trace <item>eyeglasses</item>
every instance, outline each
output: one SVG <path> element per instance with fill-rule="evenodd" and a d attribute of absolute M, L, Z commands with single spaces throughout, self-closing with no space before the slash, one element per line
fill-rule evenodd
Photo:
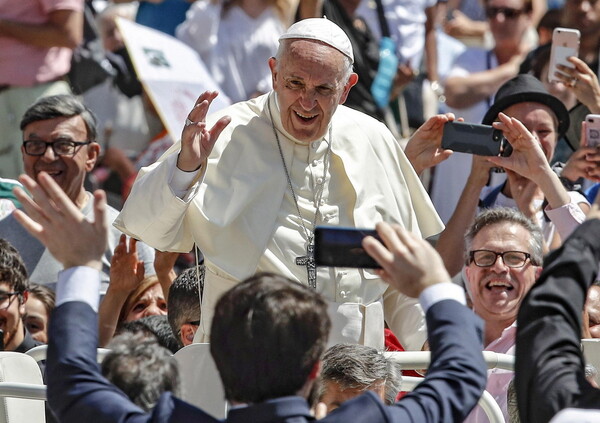
<path fill-rule="evenodd" d="M 1 292 L 0 295 L 0 310 L 5 310 L 9 307 L 12 302 L 12 297 L 21 293 L 17 292 Z"/>
<path fill-rule="evenodd" d="M 25 153 L 32 156 L 43 156 L 50 145 L 55 155 L 60 156 L 67 156 L 74 155 L 78 147 L 92 143 L 89 141 L 75 141 L 61 140 L 53 142 L 48 142 L 41 140 L 28 140 L 23 142 Z"/>
<path fill-rule="evenodd" d="M 507 19 L 513 19 L 517 18 L 526 12 L 522 9 L 517 9 L 505 7 L 488 7 L 485 12 L 488 19 L 492 19 L 496 17 L 501 14 Z"/>
<path fill-rule="evenodd" d="M 518 251 L 497 252 L 488 250 L 474 250 L 469 253 L 470 262 L 474 262 L 477 267 L 491 267 L 496 263 L 498 256 L 502 257 L 503 263 L 510 268 L 519 268 L 524 266 L 527 261 L 531 256 L 529 253 Z"/>

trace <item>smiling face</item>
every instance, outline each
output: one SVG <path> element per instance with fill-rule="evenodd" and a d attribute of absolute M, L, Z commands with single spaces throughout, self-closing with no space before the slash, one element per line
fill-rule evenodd
<path fill-rule="evenodd" d="M 515 321 L 520 303 L 535 281 L 539 268 L 531 263 L 529 258 L 523 267 L 517 268 L 508 268 L 502 259 L 498 257 L 494 265 L 487 267 L 478 267 L 473 261 L 465 268 L 474 311 L 486 321 Z M 530 243 L 531 235 L 524 227 L 518 224 L 509 222 L 502 222 L 483 227 L 473 239 L 470 250 L 489 250 L 497 252 L 516 251 L 531 253 Z"/>
<path fill-rule="evenodd" d="M 70 156 L 57 156 L 49 145 L 43 156 L 33 156 L 26 154 L 23 145 L 21 148 L 24 166 L 26 174 L 36 180 L 39 173 L 44 170 L 55 180 L 72 201 L 81 206 L 86 197 L 83 185 L 86 173 L 93 169 L 100 151 L 97 142 L 77 147 L 74 154 Z M 23 140 L 42 140 L 48 142 L 55 142 L 61 140 L 82 142 L 87 140 L 87 129 L 83 119 L 79 116 L 63 117 L 31 122 L 23 129 Z"/>
<path fill-rule="evenodd" d="M 24 340 L 24 328 L 22 318 L 25 313 L 25 303 L 27 300 L 27 292 L 25 292 L 22 297 L 15 295 L 11 296 L 6 304 L 2 304 L 3 307 L 8 305 L 8 307 L 0 310 L 0 327 L 4 332 L 4 349 L 7 351 L 12 351 L 18 347 Z M 15 291 L 10 284 L 5 282 L 0 282 L 0 293 L 7 293 Z"/>
<path fill-rule="evenodd" d="M 346 62 L 345 57 L 341 52 L 330 46 L 314 41 L 300 39 L 284 40 L 285 48 L 279 60 L 271 57 L 269 64 L 272 74 L 273 86 L 278 99 L 283 127 L 291 135 L 301 141 L 310 142 L 321 138 L 326 132 L 332 117 L 338 105 L 345 101 L 351 87 L 356 84 L 358 77 L 353 72 L 348 80 L 343 80 L 346 73 Z"/>
<path fill-rule="evenodd" d="M 164 297 L 160 284 L 156 283 L 143 292 L 139 299 L 135 301 L 125 318 L 125 322 L 128 322 L 139 319 L 143 317 L 154 315 L 167 315 L 167 303 Z"/>

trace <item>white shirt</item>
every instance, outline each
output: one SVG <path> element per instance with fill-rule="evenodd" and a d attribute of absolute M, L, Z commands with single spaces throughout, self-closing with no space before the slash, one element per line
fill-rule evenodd
<path fill-rule="evenodd" d="M 285 27 L 272 7 L 268 8 L 257 18 L 250 17 L 241 7 L 235 5 L 228 9 L 226 15 L 222 16 L 221 1 L 217 4 L 210 1 L 195 1 L 186 14 L 186 20 L 177 27 L 176 36 L 198 52 L 215 80 L 232 102 L 247 100 L 253 94 L 257 92 L 265 93 L 271 90 L 271 74 L 268 64 L 268 59 L 277 53 L 279 36 L 285 32 Z"/>

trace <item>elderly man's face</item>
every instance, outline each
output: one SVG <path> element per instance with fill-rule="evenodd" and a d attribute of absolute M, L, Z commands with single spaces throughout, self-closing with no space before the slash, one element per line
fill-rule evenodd
<path fill-rule="evenodd" d="M 528 102 L 514 104 L 503 111 L 504 113 L 521 121 L 540 143 L 545 155 L 549 161 L 552 160 L 558 139 L 558 135 L 557 131 L 558 123 L 557 118 L 550 108 L 540 103 Z"/>
<path fill-rule="evenodd" d="M 488 267 L 479 267 L 472 261 L 466 268 L 466 272 L 474 311 L 486 321 L 502 321 L 516 318 L 517 312 L 521 302 L 535 281 L 540 268 L 533 265 L 528 258 L 522 267 L 514 268 L 508 267 L 502 258 L 498 256 L 495 263 Z M 472 241 L 471 251 L 480 250 L 488 250 L 500 253 L 511 251 L 517 251 L 530 253 L 530 233 L 520 225 L 508 222 L 503 222 L 486 226 L 479 231 Z"/>
<path fill-rule="evenodd" d="M 73 155 L 56 155 L 50 145 L 42 156 L 33 156 L 26 153 L 23 145 L 21 148 L 25 171 L 27 175 L 37 180 L 38 174 L 42 171 L 47 172 L 60 186 L 73 202 L 81 206 L 81 202 L 85 195 L 83 185 L 86 173 L 93 169 L 99 154 L 99 146 L 96 142 L 86 145 L 77 146 Z M 58 141 L 73 141 L 80 142 L 87 141 L 87 130 L 81 115 L 71 117 L 59 117 L 30 123 L 23 129 L 23 140 L 41 140 L 51 143 Z"/>
<path fill-rule="evenodd" d="M 301 141 L 310 142 L 320 138 L 325 134 L 332 117 L 338 105 L 343 103 L 346 99 L 350 88 L 357 82 L 358 76 L 353 73 L 348 81 L 342 80 L 345 72 L 345 62 L 343 54 L 330 46 L 307 40 L 292 40 L 288 45 L 278 64 L 274 58 L 270 59 L 269 64 L 272 72 L 273 86 L 278 98 L 282 123 L 285 130 L 294 137 Z"/>
<path fill-rule="evenodd" d="M 6 351 L 11 351 L 17 348 L 22 342 L 24 338 L 24 328 L 22 318 L 25 313 L 25 303 L 27 299 L 27 293 L 24 293 L 21 299 L 18 294 L 8 295 L 14 291 L 10 283 L 5 282 L 0 282 L 0 297 L 2 297 L 0 303 L 0 327 L 4 332 L 4 347 Z"/>

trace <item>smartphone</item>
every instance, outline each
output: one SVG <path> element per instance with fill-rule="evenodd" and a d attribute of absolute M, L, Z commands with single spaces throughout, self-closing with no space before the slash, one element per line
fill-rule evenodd
<path fill-rule="evenodd" d="M 317 266 L 341 267 L 356 268 L 380 268 L 381 266 L 363 249 L 362 244 L 363 238 L 370 235 L 380 239 L 375 229 L 361 229 L 344 227 L 322 226 L 315 227 L 315 262 Z"/>
<path fill-rule="evenodd" d="M 490 125 L 477 124 L 455 121 L 451 121 L 444 124 L 443 134 L 441 144 L 442 148 L 476 155 L 487 156 L 508 156 L 513 151 L 508 142 L 503 135 L 502 131 L 494 128 Z"/>
<path fill-rule="evenodd" d="M 586 123 L 586 131 L 587 145 L 590 147 L 596 147 L 600 146 L 600 114 L 588 114 L 585 119 Z"/>
<path fill-rule="evenodd" d="M 567 61 L 567 58 L 571 56 L 578 56 L 580 39 L 580 31 L 576 29 L 558 27 L 553 30 L 548 76 L 549 82 L 561 82 L 554 74 L 558 71 L 557 66 L 558 64 L 566 66 L 570 68 L 574 68 L 573 64 Z"/>

